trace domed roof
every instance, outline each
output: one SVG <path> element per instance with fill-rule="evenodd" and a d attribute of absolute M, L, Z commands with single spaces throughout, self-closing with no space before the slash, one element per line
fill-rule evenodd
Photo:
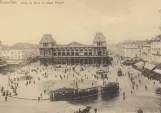
<path fill-rule="evenodd" d="M 97 32 L 95 36 L 93 41 L 95 42 L 102 41 L 106 41 L 105 36 L 104 38 L 103 33 L 99 32 Z"/>
<path fill-rule="evenodd" d="M 40 42 L 41 43 L 54 43 L 52 42 L 56 43 L 51 34 L 44 34 Z"/>

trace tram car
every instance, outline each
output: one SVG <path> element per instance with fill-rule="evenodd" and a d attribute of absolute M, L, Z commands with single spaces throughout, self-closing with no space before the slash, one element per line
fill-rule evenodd
<path fill-rule="evenodd" d="M 118 69 L 118 76 L 123 76 L 122 71 L 121 69 Z"/>
<path fill-rule="evenodd" d="M 156 94 L 160 94 L 161 96 L 161 87 L 157 87 L 156 90 Z"/>
<path fill-rule="evenodd" d="M 111 82 L 109 83 L 104 86 L 102 86 L 102 97 L 111 97 L 117 94 L 118 94 L 119 90 L 119 83 L 115 82 Z"/>
<path fill-rule="evenodd" d="M 98 89 L 97 87 L 93 87 L 91 88 L 81 89 L 77 90 L 79 89 L 69 88 L 64 88 L 58 89 L 52 92 L 52 94 L 50 96 L 50 100 L 53 101 L 53 100 L 56 101 L 68 101 L 77 100 L 90 99 L 88 98 L 97 99 L 98 97 Z"/>

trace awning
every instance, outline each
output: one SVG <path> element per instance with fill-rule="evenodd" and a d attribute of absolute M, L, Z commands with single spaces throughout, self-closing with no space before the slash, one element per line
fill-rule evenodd
<path fill-rule="evenodd" d="M 134 65 L 140 69 L 142 69 L 143 65 L 144 67 L 144 62 L 141 61 L 135 64 Z"/>
<path fill-rule="evenodd" d="M 159 74 L 161 74 L 161 70 L 160 69 L 156 69 L 153 71 Z"/>
<path fill-rule="evenodd" d="M 152 64 L 151 64 L 147 62 L 144 67 L 144 68 L 149 70 L 153 70 L 156 65 Z"/>

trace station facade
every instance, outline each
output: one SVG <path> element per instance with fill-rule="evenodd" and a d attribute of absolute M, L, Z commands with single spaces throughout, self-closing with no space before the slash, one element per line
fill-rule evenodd
<path fill-rule="evenodd" d="M 102 33 L 98 32 L 95 36 L 92 44 L 90 45 L 81 44 L 81 43 L 74 41 L 68 44 L 64 45 L 57 44 L 56 42 L 50 34 L 45 34 L 42 38 L 39 44 L 39 53 L 40 63 L 45 65 L 52 64 L 52 65 L 57 64 L 77 65 L 92 64 L 104 64 L 104 65 L 108 64 L 107 47 L 106 39 L 105 38 Z"/>

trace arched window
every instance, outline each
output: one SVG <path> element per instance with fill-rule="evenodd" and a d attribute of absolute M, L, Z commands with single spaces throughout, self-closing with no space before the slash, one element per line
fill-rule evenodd
<path fill-rule="evenodd" d="M 70 51 L 70 49 L 67 49 L 67 51 Z"/>
<path fill-rule="evenodd" d="M 61 52 L 58 52 L 58 56 L 61 56 Z"/>
<path fill-rule="evenodd" d="M 89 49 L 89 55 L 92 56 L 92 49 Z"/>
<path fill-rule="evenodd" d="M 62 56 L 65 56 L 65 52 L 62 52 Z"/>
<path fill-rule="evenodd" d="M 76 52 L 76 56 L 79 56 L 79 49 L 77 47 Z"/>
<path fill-rule="evenodd" d="M 80 49 L 81 52 L 83 52 L 83 49 Z"/>
<path fill-rule="evenodd" d="M 83 54 L 88 55 L 88 53 L 86 52 Z"/>
<path fill-rule="evenodd" d="M 70 56 L 70 52 L 67 52 L 67 56 Z"/>
<path fill-rule="evenodd" d="M 98 51 L 98 55 L 102 55 L 102 50 L 100 48 Z"/>
<path fill-rule="evenodd" d="M 70 49 L 67 49 L 67 56 L 70 56 Z"/>
<path fill-rule="evenodd" d="M 88 55 L 88 49 L 86 47 L 85 49 L 84 52 L 85 50 L 84 55 Z"/>
<path fill-rule="evenodd" d="M 45 56 L 49 55 L 48 54 L 48 51 L 46 49 L 45 51 Z"/>
<path fill-rule="evenodd" d="M 74 52 L 72 50 L 71 55 L 74 56 Z"/>

